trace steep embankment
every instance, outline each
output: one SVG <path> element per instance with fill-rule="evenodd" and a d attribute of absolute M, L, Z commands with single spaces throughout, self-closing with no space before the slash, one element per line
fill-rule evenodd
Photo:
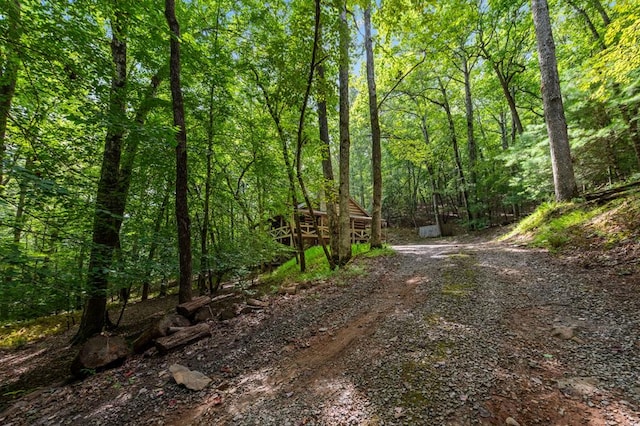
<path fill-rule="evenodd" d="M 578 263 L 585 268 L 601 267 L 614 268 L 619 274 L 629 275 L 638 273 L 638 261 L 640 257 L 640 195 L 635 186 L 624 192 L 616 193 L 604 192 L 588 196 L 589 201 L 566 203 L 548 203 L 541 206 L 531 215 L 525 219 L 509 233 L 501 239 L 513 243 L 525 244 L 529 246 L 546 248 Z"/>

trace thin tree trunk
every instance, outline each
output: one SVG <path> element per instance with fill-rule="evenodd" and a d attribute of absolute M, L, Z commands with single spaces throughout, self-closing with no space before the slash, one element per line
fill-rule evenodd
<path fill-rule="evenodd" d="M 212 82 L 210 89 L 209 96 L 209 119 L 207 131 L 207 140 L 206 169 L 205 188 L 203 212 L 203 219 L 200 231 L 200 243 L 201 247 L 200 262 L 200 271 L 198 277 L 198 287 L 200 295 L 204 295 L 207 291 L 207 276 L 210 275 L 209 266 L 207 237 L 208 233 L 211 189 L 212 169 L 213 141 L 213 129 L 214 121 L 213 106 L 214 86 Z"/>
<path fill-rule="evenodd" d="M 180 78 L 180 29 L 175 13 L 175 0 L 165 0 L 165 16 L 171 33 L 170 44 L 170 75 L 173 111 L 174 125 L 177 129 L 176 138 L 177 143 L 176 150 L 176 213 L 179 254 L 180 275 L 179 280 L 179 303 L 184 303 L 190 301 L 192 297 L 192 262 L 190 232 L 190 220 L 187 201 L 188 189 L 187 139 L 182 92 Z"/>
<path fill-rule="evenodd" d="M 470 79 L 471 73 L 471 66 L 469 64 L 466 52 L 462 52 L 461 56 L 464 76 L 465 102 L 467 137 L 467 145 L 469 161 L 471 196 L 474 207 L 477 203 L 477 159 L 478 151 L 474 133 L 474 114 L 471 91 L 471 83 Z M 470 207 L 469 212 L 471 222 L 476 218 L 476 212 Z M 473 227 L 478 226 L 474 222 Z"/>
<path fill-rule="evenodd" d="M 610 18 L 599 0 L 591 0 L 591 1 L 601 17 L 605 26 L 607 26 L 611 23 Z"/>
<path fill-rule="evenodd" d="M 336 206 L 337 196 L 332 164 L 327 109 L 327 87 L 322 64 L 318 64 L 317 68 L 319 85 L 318 115 L 320 139 L 323 145 L 322 152 L 322 163 L 324 182 L 324 191 L 326 199 L 329 240 L 333 262 L 336 265 L 339 261 L 339 238 L 338 215 Z"/>
<path fill-rule="evenodd" d="M 531 3 L 537 42 L 542 85 L 541 87 L 543 99 L 545 118 L 549 137 L 555 192 L 557 201 L 568 201 L 578 194 L 574 175 L 569 144 L 567 126 L 565 118 L 556 61 L 555 48 L 548 9 L 547 0 L 532 0 Z"/>
<path fill-rule="evenodd" d="M 380 131 L 378 106 L 375 76 L 373 49 L 371 31 L 371 0 L 369 0 L 364 12 L 366 63 L 367 81 L 369 96 L 369 107 L 372 137 L 372 166 L 373 188 L 372 219 L 372 225 L 370 243 L 370 248 L 382 248 L 382 231 L 381 227 L 382 217 L 382 172 L 381 135 Z"/>
<path fill-rule="evenodd" d="M 442 107 L 445 111 L 449 128 L 454 154 L 454 158 L 461 188 L 460 194 L 462 198 L 463 205 L 467 214 L 467 219 L 472 220 L 472 214 L 470 210 L 468 193 L 466 180 L 459 151 L 457 136 L 455 128 L 455 123 L 451 112 L 446 89 L 440 79 L 438 79 L 439 86 L 443 99 Z"/>
<path fill-rule="evenodd" d="M 214 133 L 214 92 L 215 86 L 212 81 L 210 88 L 209 95 L 209 111 L 208 115 L 206 169 L 205 188 L 203 220 L 201 228 L 200 243 L 201 247 L 200 264 L 200 272 L 198 276 L 198 286 L 200 295 L 207 293 L 207 277 L 209 280 L 209 287 L 210 293 L 213 289 L 211 283 L 211 274 L 209 260 L 209 249 L 207 236 L 209 232 L 210 201 L 211 193 L 213 147 Z M 214 41 L 214 56 L 217 60 L 220 10 L 220 5 L 218 4 L 216 15 L 216 23 Z"/>
<path fill-rule="evenodd" d="M 126 94 L 127 72 L 126 68 L 127 46 L 124 36 L 126 26 L 121 11 L 116 10 L 112 18 L 111 29 L 112 35 L 111 48 L 114 73 L 112 78 L 109 111 L 110 120 L 107 130 L 100 179 L 98 185 L 93 225 L 93 242 L 90 256 L 87 288 L 88 296 L 86 300 L 79 329 L 73 340 L 74 343 L 81 343 L 93 335 L 102 331 L 105 324 L 108 278 L 108 272 L 111 267 L 114 251 L 118 243 L 117 217 L 115 213 L 119 204 L 119 168 L 125 129 L 123 125 L 126 118 Z"/>
<path fill-rule="evenodd" d="M 151 263 L 155 255 L 158 245 L 158 238 L 169 199 L 170 190 L 171 184 L 167 183 L 164 196 L 154 224 L 153 234 L 147 258 L 147 263 L 145 277 L 143 282 L 141 300 L 144 301 L 148 299 L 150 289 L 151 277 Z"/>
<path fill-rule="evenodd" d="M 313 81 L 314 72 L 316 68 L 316 60 L 320 31 L 321 0 L 315 0 L 315 17 L 314 34 L 312 54 L 305 93 L 301 104 L 300 113 L 297 136 L 296 165 L 297 178 L 304 198 L 312 220 L 313 227 L 331 270 L 335 269 L 336 266 L 323 238 L 319 226 L 318 221 L 305 185 L 302 175 L 302 163 L 301 158 L 304 141 L 304 137 L 303 133 L 304 129 L 305 114 L 308 100 Z"/>
<path fill-rule="evenodd" d="M 24 209 L 26 202 L 27 188 L 28 184 L 25 180 L 21 180 L 19 185 L 20 193 L 17 207 L 15 216 L 15 220 L 14 237 L 13 241 L 16 245 L 20 243 L 21 237 L 22 232 L 24 224 Z M 33 158 L 30 154 L 27 158 L 25 165 L 25 169 L 28 173 L 32 170 L 34 162 Z"/>
<path fill-rule="evenodd" d="M 432 206 L 434 211 L 434 215 L 435 223 L 441 235 L 443 232 L 442 223 L 439 211 L 438 202 L 438 196 L 439 192 L 437 186 L 436 177 L 433 168 L 429 162 L 425 162 L 429 176 L 432 192 Z M 430 139 L 426 120 L 426 116 L 421 116 L 421 128 L 425 144 L 428 148 L 430 145 Z"/>
<path fill-rule="evenodd" d="M 306 271 L 306 262 L 300 220 L 300 216 L 298 212 L 298 204 L 295 185 L 295 179 L 288 146 L 287 137 L 281 123 L 279 113 L 277 107 L 273 103 L 266 88 L 262 83 L 256 70 L 254 68 L 253 72 L 258 86 L 263 94 L 267 108 L 275 124 L 282 146 L 282 152 L 288 179 L 290 195 L 292 203 L 293 213 L 294 230 L 292 230 L 292 244 L 296 247 L 299 264 L 301 272 Z"/>
<path fill-rule="evenodd" d="M 350 136 L 349 131 L 349 52 L 350 36 L 347 17 L 346 3 L 342 2 L 341 6 L 339 28 L 339 42 L 340 48 L 339 71 L 339 109 L 340 159 L 339 204 L 339 224 L 340 234 L 339 265 L 344 265 L 350 260 L 352 255 L 351 246 L 351 236 L 349 206 L 349 200 L 350 196 L 349 189 Z"/>
<path fill-rule="evenodd" d="M 515 96 L 512 92 L 509 82 L 510 78 L 503 73 L 498 63 L 494 61 L 485 46 L 481 44 L 480 48 L 484 58 L 490 62 L 497 76 L 504 95 L 507 101 L 511 113 L 512 121 L 512 127 L 514 131 L 512 133 L 512 140 L 515 141 L 516 133 L 521 134 L 523 133 L 523 127 L 520 119 L 515 100 Z"/>
<path fill-rule="evenodd" d="M 572 0 L 567 0 L 568 4 L 580 15 L 582 16 L 585 22 L 591 33 L 594 40 L 598 43 L 601 50 L 607 49 L 603 39 L 601 37 L 593 22 L 590 18 L 585 9 L 580 7 Z"/>
<path fill-rule="evenodd" d="M 21 18 L 21 6 L 19 0 L 11 0 L 4 3 L 8 9 L 2 12 L 8 21 L 8 30 L 6 34 L 6 42 L 8 47 L 4 53 L 5 59 L 4 63 L 0 63 L 0 195 L 4 190 L 5 179 L 4 174 L 4 166 L 6 147 L 5 143 L 7 124 L 12 102 L 15 92 L 17 81 L 19 65 L 19 58 L 17 54 L 17 48 L 20 44 L 20 38 L 22 33 Z"/>

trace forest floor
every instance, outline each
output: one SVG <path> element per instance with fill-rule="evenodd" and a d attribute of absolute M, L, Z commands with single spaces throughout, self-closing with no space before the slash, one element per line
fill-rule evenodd
<path fill-rule="evenodd" d="M 614 252 L 579 252 L 557 255 L 494 239 L 495 233 L 425 241 L 396 236 L 389 238 L 396 254 L 377 258 L 359 258 L 349 267 L 359 271 L 337 281 L 327 280 L 292 295 L 271 295 L 269 308 L 211 324 L 213 336 L 161 357 L 132 356 L 120 367 L 95 374 L 82 381 L 62 382 L 73 354 L 66 345 L 73 331 L 0 354 L 1 389 L 14 389 L 1 395 L 5 411 L 0 414 L 0 425 L 96 424 L 241 425 L 536 425 L 640 425 L 640 273 L 637 262 L 637 244 Z M 213 381 L 205 390 L 194 392 L 176 384 L 167 368 L 176 362 L 208 375 Z M 134 319 L 175 306 L 175 299 L 164 299 L 131 308 L 146 311 L 131 315 Z M 20 397 L 18 389 L 30 390 L 39 385 L 40 389 Z"/>

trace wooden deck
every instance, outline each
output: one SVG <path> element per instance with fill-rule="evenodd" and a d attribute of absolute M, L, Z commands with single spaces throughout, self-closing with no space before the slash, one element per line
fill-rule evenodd
<path fill-rule="evenodd" d="M 350 200 L 349 210 L 350 216 L 351 243 L 363 243 L 369 241 L 371 230 L 371 225 L 372 219 L 365 210 L 352 200 Z M 294 226 L 293 216 L 289 218 L 279 217 L 273 219 L 270 233 L 274 240 L 286 245 L 293 246 L 298 236 Z M 295 212 L 300 215 L 300 224 L 302 236 L 305 247 L 316 245 L 320 242 L 319 237 L 316 233 L 311 215 L 308 209 L 299 207 Z M 329 240 L 329 234 L 327 213 L 323 211 L 314 211 L 317 220 L 321 238 L 327 243 Z"/>

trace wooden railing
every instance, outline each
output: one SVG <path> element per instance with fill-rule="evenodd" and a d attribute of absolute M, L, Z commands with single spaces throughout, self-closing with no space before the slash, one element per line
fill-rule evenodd
<path fill-rule="evenodd" d="M 351 243 L 368 241 L 370 236 L 370 226 L 363 227 L 359 222 L 358 227 L 353 219 L 351 222 Z M 280 227 L 271 229 L 270 234 L 275 240 L 281 242 L 288 238 L 297 238 L 297 233 L 294 228 L 293 232 L 287 224 Z M 300 223 L 302 238 L 306 240 L 317 240 L 318 236 L 315 231 L 313 224 L 309 223 Z M 321 225 L 319 227 L 320 234 L 323 239 L 328 240 L 329 238 L 329 230 L 327 226 Z"/>

